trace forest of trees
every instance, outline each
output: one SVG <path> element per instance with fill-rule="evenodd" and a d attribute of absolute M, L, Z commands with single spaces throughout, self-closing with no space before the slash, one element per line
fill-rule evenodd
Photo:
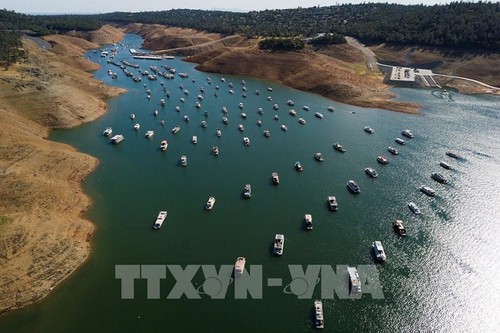
<path fill-rule="evenodd" d="M 16 32 L 2 32 L 0 35 L 0 67 L 7 69 L 11 65 L 17 62 L 24 57 L 26 53 L 22 48 L 22 44 L 20 38 L 20 34 Z"/>
<path fill-rule="evenodd" d="M 285 38 L 281 37 L 281 38 L 272 37 L 270 38 L 265 38 L 259 42 L 259 48 L 262 49 L 274 51 L 285 51 L 298 50 L 303 49 L 305 45 L 302 39 L 295 37 L 289 38 L 285 37 Z"/>
<path fill-rule="evenodd" d="M 91 15 L 30 16 L 7 11 L 0 11 L 0 30 L 28 29 L 40 34 L 52 33 L 56 31 L 81 30 L 93 30 L 105 23 L 124 24 L 135 22 L 181 27 L 225 34 L 240 34 L 251 37 L 312 37 L 321 34 L 331 33 L 336 39 L 319 39 L 318 42 L 329 43 L 344 41 L 342 37 L 347 35 L 355 37 L 366 43 L 376 43 L 385 42 L 397 44 L 479 49 L 500 51 L 500 3 L 482 2 L 454 2 L 444 5 L 405 5 L 381 3 L 346 4 L 333 6 L 242 12 L 216 11 L 177 9 L 164 11 L 129 13 L 125 12 Z"/>
<path fill-rule="evenodd" d="M 30 15 L 15 13 L 14 11 L 0 10 L 0 31 L 26 31 L 34 35 L 44 35 L 74 30 L 85 31 L 89 31 L 99 29 L 104 23 L 98 16 L 92 15 Z"/>
<path fill-rule="evenodd" d="M 453 2 L 449 4 L 429 6 L 421 5 L 405 5 L 382 3 L 346 4 L 335 6 L 256 11 L 245 13 L 180 9 L 165 11 L 132 13 L 116 12 L 97 16 L 105 22 L 124 24 L 134 22 L 153 23 L 190 28 L 225 34 L 239 33 L 247 36 L 282 37 L 300 36 L 305 37 L 315 36 L 320 33 L 334 33 L 342 36 L 349 35 L 368 43 L 388 42 L 388 43 L 446 47 L 475 48 L 500 51 L 500 3 L 482 2 L 475 3 L 467 2 Z"/>

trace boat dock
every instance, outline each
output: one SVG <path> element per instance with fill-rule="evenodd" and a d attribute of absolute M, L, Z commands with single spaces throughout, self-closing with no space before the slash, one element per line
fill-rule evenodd
<path fill-rule="evenodd" d="M 426 87 L 434 87 L 441 88 L 438 83 L 434 80 L 433 76 L 435 75 L 432 70 L 407 67 L 386 65 L 380 63 L 376 63 L 382 71 L 386 73 L 388 79 L 391 83 L 400 84 L 412 84 L 421 86 Z"/>

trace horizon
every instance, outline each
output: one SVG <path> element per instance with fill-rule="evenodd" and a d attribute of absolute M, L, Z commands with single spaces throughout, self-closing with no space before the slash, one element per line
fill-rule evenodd
<path fill-rule="evenodd" d="M 90 0 L 83 2 L 62 2 L 49 0 L 45 1 L 35 0 L 26 0 L 13 4 L 11 0 L 0 0 L 0 8 L 19 13 L 30 15 L 87 15 L 102 14 L 116 12 L 134 12 L 165 11 L 175 9 L 182 9 L 237 12 L 264 11 L 265 10 L 325 7 L 347 4 L 380 3 L 385 3 L 405 5 L 423 5 L 427 6 L 440 5 L 446 5 L 454 1 L 441 1 L 437 0 L 425 1 L 425 3 L 421 0 L 399 0 L 395 1 L 379 0 L 372 0 L 368 1 L 363 0 L 341 1 L 317 0 L 314 4 L 308 1 L 302 0 L 274 0 L 272 7 L 267 4 L 262 4 L 249 0 L 243 0 L 238 3 L 238 7 L 234 7 L 234 2 L 230 1 L 211 1 L 191 0 L 183 1 L 184 7 L 180 7 L 166 6 L 162 1 L 154 0 L 143 0 L 141 3 L 133 0 L 111 0 L 104 2 L 96 0 Z M 495 0 L 487 2 L 498 3 L 500 0 Z M 464 1 L 467 2 L 476 3 L 479 1 Z"/>

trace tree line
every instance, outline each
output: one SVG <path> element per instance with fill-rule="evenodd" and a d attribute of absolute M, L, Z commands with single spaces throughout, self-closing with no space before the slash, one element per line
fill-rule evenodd
<path fill-rule="evenodd" d="M 26 54 L 25 50 L 22 47 L 21 38 L 20 40 L 21 33 L 9 31 L 5 31 L 0 34 L 0 66 L 5 69 L 9 69 L 9 66 L 21 60 Z"/>
<path fill-rule="evenodd" d="M 380 3 L 346 4 L 331 6 L 316 6 L 308 8 L 299 8 L 243 12 L 179 9 L 149 12 L 119 12 L 91 15 L 44 15 L 38 16 L 19 14 L 7 11 L 0 11 L 0 30 L 13 29 L 29 29 L 41 35 L 57 31 L 62 32 L 70 30 L 94 30 L 106 23 L 121 25 L 131 23 L 160 24 L 224 34 L 240 34 L 250 37 L 298 37 L 303 38 L 324 36 L 316 41 L 322 43 L 342 42 L 345 35 L 353 36 L 366 43 L 393 43 L 397 44 L 480 49 L 500 51 L 500 3 L 496 3 L 479 1 L 475 3 L 469 2 L 454 2 L 444 5 L 407 5 Z"/>

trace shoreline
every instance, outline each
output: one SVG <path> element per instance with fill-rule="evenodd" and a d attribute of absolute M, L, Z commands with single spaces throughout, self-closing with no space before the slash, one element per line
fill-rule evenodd
<path fill-rule="evenodd" d="M 92 252 L 91 240 L 96 226 L 83 216 L 92 205 L 92 199 L 83 191 L 82 182 L 98 165 L 98 160 L 89 155 L 79 152 L 73 146 L 48 140 L 50 129 L 71 128 L 96 119 L 106 111 L 106 100 L 125 92 L 122 88 L 109 87 L 94 79 L 88 71 L 96 69 L 96 65 L 82 56 L 86 49 L 99 47 L 97 43 L 70 36 L 53 35 L 43 38 L 52 44 L 51 50 L 42 50 L 29 41 L 22 42 L 29 54 L 27 59 L 0 74 L 0 100 L 3 106 L 0 112 L 0 138 L 0 177 L 2 184 L 0 191 L 0 285 L 3 291 L 0 297 L 0 315 L 34 304 L 43 299 L 75 272 L 89 259 Z M 112 44 L 122 39 L 124 33 L 108 26 L 91 34 L 105 44 Z"/>

